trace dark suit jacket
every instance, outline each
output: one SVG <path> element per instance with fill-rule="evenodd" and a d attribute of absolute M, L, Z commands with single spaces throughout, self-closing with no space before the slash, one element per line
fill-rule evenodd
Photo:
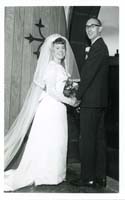
<path fill-rule="evenodd" d="M 102 38 L 100 38 L 95 41 L 95 42 L 91 47 L 90 51 L 89 52 L 87 60 L 85 62 L 81 71 L 81 81 L 79 85 L 79 89 L 78 89 L 76 97 L 81 100 L 81 107 L 106 107 L 108 103 L 108 72 L 109 64 L 108 59 L 109 61 L 109 56 L 108 49 Z"/>

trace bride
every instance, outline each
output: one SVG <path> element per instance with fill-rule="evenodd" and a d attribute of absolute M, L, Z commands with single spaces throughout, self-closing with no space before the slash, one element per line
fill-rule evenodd
<path fill-rule="evenodd" d="M 72 51 L 68 41 L 62 36 L 58 34 L 53 34 L 46 39 L 41 49 L 40 56 L 38 61 L 36 70 L 34 76 L 33 81 L 29 90 L 25 101 L 20 113 L 10 129 L 8 133 L 5 137 L 5 170 L 9 164 L 12 160 L 18 151 L 21 145 L 29 127 L 32 121 L 33 121 L 32 125 L 26 146 L 21 160 L 17 169 L 12 169 L 5 171 L 4 188 L 5 191 L 13 191 L 18 189 L 32 184 L 39 185 L 44 184 L 51 185 L 55 185 L 60 183 L 65 180 L 66 174 L 67 141 L 68 137 L 67 128 L 67 119 L 66 104 L 68 104 L 75 107 L 77 105 L 77 101 L 75 97 L 66 97 L 63 95 L 63 91 L 67 78 L 70 76 L 71 79 L 80 80 L 79 74 L 76 62 Z"/>

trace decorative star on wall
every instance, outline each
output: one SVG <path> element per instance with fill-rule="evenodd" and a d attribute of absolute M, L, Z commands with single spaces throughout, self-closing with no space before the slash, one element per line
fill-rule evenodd
<path fill-rule="evenodd" d="M 39 19 L 39 23 L 38 24 L 34 24 L 38 27 L 40 38 L 37 38 L 35 37 L 31 34 L 30 33 L 28 37 L 25 37 L 25 39 L 29 40 L 29 43 L 32 43 L 33 41 L 37 41 L 41 42 L 36 51 L 34 52 L 33 52 L 37 57 L 38 60 L 40 53 L 40 49 L 45 39 L 45 38 L 41 32 L 41 29 L 45 27 L 42 23 L 42 21 L 43 20 Z"/>

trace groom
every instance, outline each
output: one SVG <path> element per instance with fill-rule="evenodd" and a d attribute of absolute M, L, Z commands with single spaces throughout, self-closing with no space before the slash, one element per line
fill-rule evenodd
<path fill-rule="evenodd" d="M 102 24 L 100 20 L 95 18 L 90 18 L 86 24 L 86 33 L 91 42 L 91 47 L 87 58 L 83 66 L 81 73 L 81 80 L 77 94 L 76 99 L 81 100 L 80 111 L 80 135 L 79 142 L 80 148 L 81 170 L 81 174 L 80 179 L 71 181 L 71 184 L 78 186 L 99 186 L 106 187 L 106 152 L 105 131 L 104 122 L 105 112 L 108 102 L 108 59 L 109 55 L 107 47 L 104 41 L 101 36 Z"/>

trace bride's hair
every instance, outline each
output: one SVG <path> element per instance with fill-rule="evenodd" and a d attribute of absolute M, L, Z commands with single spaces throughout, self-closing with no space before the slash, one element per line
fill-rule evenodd
<path fill-rule="evenodd" d="M 53 44 L 63 44 L 65 47 L 66 50 L 66 40 L 60 37 L 53 41 Z"/>

